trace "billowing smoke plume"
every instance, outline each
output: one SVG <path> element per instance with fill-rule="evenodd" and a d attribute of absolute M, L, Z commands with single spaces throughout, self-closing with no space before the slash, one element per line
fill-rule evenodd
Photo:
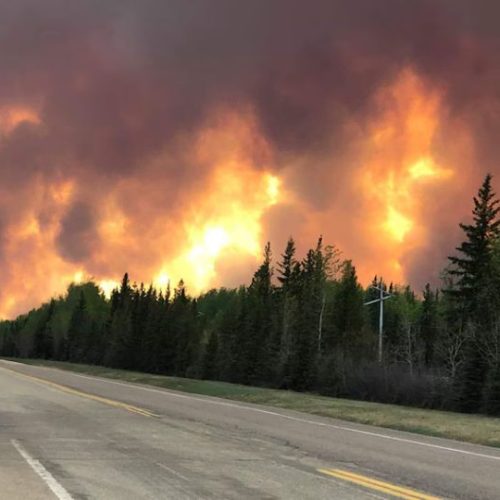
<path fill-rule="evenodd" d="M 469 213 L 469 200 L 486 171 L 498 172 L 500 111 L 500 7 L 497 2 L 398 0 L 303 1 L 283 0 L 240 2 L 229 0 L 105 1 L 21 0 L 0 5 L 0 314 L 10 317 L 61 291 L 71 281 L 91 276 L 109 289 L 126 269 L 134 278 L 163 285 L 184 275 L 193 292 L 214 285 L 234 285 L 247 280 L 266 240 L 273 241 L 275 255 L 293 233 L 301 250 L 313 244 L 319 234 L 352 257 L 364 282 L 376 274 L 419 287 L 429 280 L 435 280 L 458 236 L 457 223 Z"/>

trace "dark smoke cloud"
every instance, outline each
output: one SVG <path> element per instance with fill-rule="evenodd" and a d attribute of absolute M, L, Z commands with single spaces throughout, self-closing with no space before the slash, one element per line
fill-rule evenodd
<path fill-rule="evenodd" d="M 475 142 L 477 168 L 463 166 L 476 184 L 487 169 L 498 172 L 500 109 L 500 28 L 497 22 L 500 8 L 497 1 L 442 0 L 322 1 L 282 0 L 239 2 L 229 0 L 107 1 L 22 0 L 0 3 L 0 108 L 16 105 L 37 109 L 41 124 L 25 123 L 0 138 L 0 184 L 25 196 L 23 188 L 43 178 L 44 182 L 78 179 L 79 202 L 68 205 L 57 236 L 57 247 L 62 259 L 92 265 L 92 247 L 98 244 L 95 227 L 100 220 L 95 208 L 106 192 L 127 179 L 151 174 L 158 177 L 158 192 L 140 199 L 116 201 L 138 226 L 157 209 L 176 219 L 185 195 L 200 188 L 210 166 L 194 162 L 180 150 L 212 111 L 220 107 L 252 106 L 260 128 L 274 151 L 273 168 L 284 171 L 298 199 L 324 222 L 346 226 L 340 217 L 361 216 L 356 190 L 348 181 L 355 162 L 360 130 L 375 115 L 373 96 L 379 88 L 391 81 L 402 67 L 411 66 L 431 84 L 442 89 L 449 114 L 443 123 L 437 155 L 452 156 L 452 136 L 446 120 L 467 122 Z M 435 275 L 451 242 L 438 235 L 428 245 L 405 257 L 408 275 L 418 285 Z M 432 234 L 444 235 L 444 227 L 462 217 L 469 207 L 457 208 L 456 196 L 471 192 L 469 184 L 436 207 L 428 200 Z M 299 230 L 283 221 L 294 221 L 297 208 L 283 208 L 268 217 L 266 236 L 284 239 L 284 230 L 309 235 L 304 222 Z M 351 242 L 346 250 L 362 260 L 367 241 L 355 245 L 348 229 L 333 230 L 329 227 L 316 229 Z M 2 230 L 16 222 L 17 205 L 3 203 Z M 431 247 L 435 267 L 425 265 Z M 49 216 L 41 206 L 38 216 L 41 222 Z M 0 266 L 8 266 L 0 251 Z M 156 168 L 150 167 L 159 158 L 164 158 Z"/>
<path fill-rule="evenodd" d="M 95 216 L 92 209 L 85 202 L 78 201 L 72 205 L 64 216 L 61 222 L 61 228 L 57 240 L 58 247 L 61 255 L 66 259 L 73 262 L 82 262 L 91 255 L 92 249 L 95 245 L 97 236 L 94 234 L 95 222 Z"/>

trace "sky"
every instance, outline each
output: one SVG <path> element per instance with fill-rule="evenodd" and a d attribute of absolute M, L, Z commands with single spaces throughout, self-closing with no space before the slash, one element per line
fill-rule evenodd
<path fill-rule="evenodd" d="M 353 260 L 362 284 L 376 275 L 420 289 L 428 282 L 438 284 L 439 274 L 461 236 L 458 223 L 469 216 L 472 197 L 487 172 L 498 176 L 500 107 L 500 5 L 497 1 L 437 0 L 363 0 L 335 1 L 257 0 L 250 2 L 227 0 L 118 0 L 74 2 L 59 0 L 0 0 L 0 317 L 13 317 L 64 291 L 69 283 L 93 278 L 108 294 L 127 270 L 135 281 L 163 286 L 183 278 L 194 295 L 215 286 L 233 286 L 248 283 L 268 240 L 277 260 L 289 236 L 295 237 L 299 256 L 316 243 L 319 234 Z"/>

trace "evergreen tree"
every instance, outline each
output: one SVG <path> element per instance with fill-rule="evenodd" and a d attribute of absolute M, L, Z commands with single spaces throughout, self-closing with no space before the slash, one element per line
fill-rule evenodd
<path fill-rule="evenodd" d="M 88 343 L 88 336 L 90 333 L 90 319 L 87 312 L 87 307 L 85 297 L 83 291 L 80 291 L 80 294 L 78 302 L 73 311 L 69 324 L 66 345 L 67 352 L 66 353 L 65 358 L 71 361 L 84 362 L 85 349 Z"/>
<path fill-rule="evenodd" d="M 170 345 L 173 352 L 170 369 L 172 369 L 174 374 L 178 376 L 185 376 L 196 357 L 199 341 L 197 324 L 198 318 L 198 314 L 196 301 L 192 300 L 188 297 L 184 281 L 181 279 L 178 285 L 174 292 L 173 300 L 170 308 L 168 317 L 169 325 Z"/>
<path fill-rule="evenodd" d="M 246 297 L 246 289 L 242 287 L 232 296 L 227 308 L 222 312 L 218 326 L 218 372 L 222 380 L 233 382 L 242 382 L 244 378 L 246 355 L 246 337 L 243 328 Z"/>
<path fill-rule="evenodd" d="M 298 390 L 305 390 L 311 388 L 316 383 L 317 358 L 321 341 L 319 328 L 322 309 L 324 267 L 320 257 L 322 249 L 322 239 L 320 238 L 315 249 L 309 250 L 300 267 L 301 271 L 297 286 L 298 290 L 297 297 L 297 317 L 293 339 L 289 370 L 290 388 Z"/>
<path fill-rule="evenodd" d="M 475 333 L 469 337 L 465 347 L 463 363 L 457 379 L 457 407 L 462 411 L 471 412 L 479 410 L 482 404 L 482 398 L 488 367 L 482 348 L 485 333 L 493 328 L 497 319 L 498 295 L 496 288 L 497 280 L 494 271 L 494 249 L 500 233 L 498 214 L 500 208 L 491 184 L 492 176 L 488 174 L 474 199 L 473 224 L 460 224 L 467 238 L 457 249 L 460 255 L 448 257 L 453 267 L 448 272 L 455 279 L 454 288 L 446 290 L 454 298 L 453 302 L 457 304 L 453 309 L 461 311 L 462 324 Z"/>
<path fill-rule="evenodd" d="M 278 309 L 275 318 L 275 328 L 276 342 L 279 337 L 279 351 L 277 357 L 279 361 L 276 367 L 276 376 L 279 380 L 278 384 L 283 387 L 288 387 L 290 380 L 290 364 L 292 351 L 296 333 L 299 295 L 300 290 L 301 264 L 296 260 L 295 255 L 296 250 L 294 240 L 290 237 L 288 241 L 284 252 L 281 256 L 281 261 L 277 263 L 278 273 L 277 278 L 281 286 L 278 290 L 277 303 Z"/>
<path fill-rule="evenodd" d="M 363 291 L 357 280 L 356 270 L 351 261 L 345 261 L 343 268 L 342 275 L 335 294 L 334 305 L 334 324 L 335 338 L 331 339 L 331 349 L 335 345 L 345 353 L 350 351 L 355 353 L 357 344 L 359 341 L 364 322 L 363 300 L 364 296 Z"/>
<path fill-rule="evenodd" d="M 132 308 L 133 304 L 133 291 L 129 281 L 128 273 L 125 273 L 119 290 L 114 296 L 115 303 L 112 305 L 110 318 L 108 323 L 109 327 L 109 345 L 107 354 L 104 362 L 114 367 L 125 368 L 131 368 L 133 365 L 134 354 L 132 341 L 133 335 Z"/>
<path fill-rule="evenodd" d="M 462 412 L 469 413 L 479 412 L 483 406 L 483 392 L 485 388 L 485 384 L 488 371 L 488 366 L 483 354 L 479 349 L 477 341 L 471 333 L 465 345 L 463 362 L 458 373 L 455 383 L 454 397 L 455 401 L 455 409 Z"/>
<path fill-rule="evenodd" d="M 448 293 L 454 294 L 462 306 L 466 320 L 472 319 L 481 323 L 486 319 L 481 314 L 484 310 L 484 304 L 481 300 L 492 274 L 492 266 L 493 246 L 498 238 L 500 221 L 497 216 L 500 209 L 498 205 L 499 201 L 493 191 L 491 183 L 493 177 L 487 174 L 477 196 L 473 198 L 474 206 L 472 214 L 473 218 L 472 224 L 461 223 L 460 226 L 465 234 L 466 238 L 456 249 L 460 255 L 448 257 L 453 267 L 448 271 L 456 280 L 454 289 L 447 289 Z"/>
<path fill-rule="evenodd" d="M 52 328 L 52 324 L 51 324 L 55 309 L 55 301 L 51 300 L 44 314 L 43 311 L 34 335 L 34 340 L 32 356 L 36 358 L 51 359 L 54 353 L 54 340 Z"/>
<path fill-rule="evenodd" d="M 277 278 L 281 285 L 283 291 L 288 291 L 291 284 L 293 274 L 296 270 L 296 263 L 295 254 L 296 250 L 295 243 L 291 236 L 288 241 L 284 252 L 282 255 L 282 260 L 277 264 L 278 270 L 278 274 Z"/>
<path fill-rule="evenodd" d="M 271 264 L 271 246 L 267 242 L 264 252 L 264 259 L 261 265 L 254 275 L 246 296 L 244 325 L 246 354 L 244 362 L 244 382 L 249 383 L 262 382 L 268 378 L 274 351 L 272 344 L 272 327 L 271 312 L 273 287 L 271 282 L 273 271 Z"/>

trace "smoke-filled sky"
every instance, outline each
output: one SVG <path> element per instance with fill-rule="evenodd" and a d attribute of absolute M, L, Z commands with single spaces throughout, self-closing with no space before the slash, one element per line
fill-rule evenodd
<path fill-rule="evenodd" d="M 500 173 L 500 5 L 497 1 L 441 0 L 311 0 L 189 0 L 81 0 L 0 0 L 0 316 L 11 317 L 64 290 L 68 283 L 92 277 L 108 291 L 126 270 L 137 280 L 162 286 L 183 276 L 193 293 L 218 285 L 232 286 L 248 281 L 268 239 L 277 257 L 291 234 L 296 238 L 299 253 L 313 245 L 320 234 L 354 260 L 363 283 L 376 274 L 418 287 L 436 278 L 460 235 L 457 223 L 470 213 L 470 200 L 486 172 Z"/>

